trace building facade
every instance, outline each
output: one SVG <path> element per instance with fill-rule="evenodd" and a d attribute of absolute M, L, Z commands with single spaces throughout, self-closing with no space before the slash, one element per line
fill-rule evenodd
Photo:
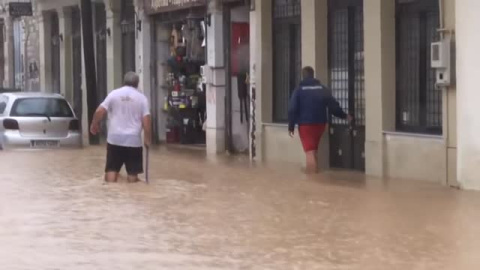
<path fill-rule="evenodd" d="M 457 126 L 457 90 L 456 85 L 460 85 L 462 76 L 458 76 L 458 84 L 454 82 L 441 87 L 436 83 L 436 71 L 431 64 L 431 43 L 448 38 L 461 49 L 460 44 L 456 41 L 456 5 L 463 1 L 445 0 L 420 0 L 416 1 L 390 0 L 300 0 L 263 0 L 255 2 L 253 15 L 256 21 L 254 28 L 255 50 L 259 53 L 255 59 L 255 85 L 258 93 L 257 134 L 259 160 L 277 160 L 291 162 L 301 162 L 303 154 L 299 142 L 292 142 L 286 131 L 286 121 L 289 97 L 293 88 L 299 81 L 301 67 L 309 65 L 315 68 L 317 77 L 330 86 L 333 94 L 339 101 L 344 109 L 353 115 L 356 119 L 352 126 L 338 119 L 332 119 L 329 130 L 324 139 L 320 154 L 323 167 L 365 171 L 366 174 L 397 179 L 416 179 L 454 186 L 471 187 L 462 181 L 462 159 L 457 159 L 457 134 L 460 130 Z"/>
<path fill-rule="evenodd" d="M 343 108 L 356 118 L 352 125 L 338 119 L 332 119 L 319 151 L 321 167 L 360 171 L 368 175 L 398 179 L 413 179 L 469 189 L 480 189 L 480 173 L 476 165 L 480 155 L 480 142 L 475 135 L 479 125 L 475 115 L 475 81 L 477 69 L 475 63 L 480 54 L 476 48 L 475 26 L 480 24 L 475 12 L 480 11 L 480 4 L 473 0 L 200 0 L 171 1 L 151 0 L 94 0 L 93 11 L 98 103 L 111 90 L 121 85 L 123 73 L 133 70 L 141 75 L 141 89 L 150 98 L 154 121 L 155 138 L 158 142 L 167 141 L 174 136 L 169 127 L 169 116 L 165 111 L 169 98 L 169 61 L 175 54 L 172 45 L 188 44 L 186 54 L 196 59 L 205 95 L 205 114 L 199 123 L 204 122 L 206 152 L 213 154 L 226 152 L 249 153 L 251 158 L 259 162 L 285 162 L 301 164 L 304 160 L 300 142 L 289 138 L 286 125 L 289 97 L 300 79 L 300 69 L 307 65 L 314 67 L 317 77 L 329 86 Z M 4 86 L 21 86 L 26 89 L 59 92 L 67 97 L 83 120 L 83 126 L 87 126 L 87 111 L 80 6 L 79 0 L 33 0 L 34 16 L 16 18 L 3 14 L 1 22 L 4 26 L 3 70 L 0 74 Z M 437 47 L 432 51 L 431 43 L 451 44 L 451 81 L 446 83 L 440 68 L 444 63 L 438 61 Z M 84 127 L 85 145 L 89 135 Z M 191 46 L 189 39 L 198 42 Z"/>
<path fill-rule="evenodd" d="M 0 53 L 0 83 L 2 87 L 12 89 L 21 89 L 27 91 L 38 91 L 40 88 L 39 63 L 40 63 L 38 25 L 38 17 L 34 15 L 36 12 L 36 4 L 31 5 L 32 13 L 24 16 L 9 10 L 10 1 L 4 0 L 0 2 L 0 25 L 3 30 L 0 36 L 1 42 L 0 51 L 4 53 Z M 31 3 L 30 1 L 15 1 L 15 4 Z"/>

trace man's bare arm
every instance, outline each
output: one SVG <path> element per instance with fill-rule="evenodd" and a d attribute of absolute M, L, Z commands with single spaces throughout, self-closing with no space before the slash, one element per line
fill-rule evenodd
<path fill-rule="evenodd" d="M 143 117 L 142 124 L 144 132 L 144 143 L 146 147 L 149 147 L 151 145 L 152 141 L 152 134 L 151 119 L 151 115 L 147 115 Z"/>
<path fill-rule="evenodd" d="M 100 123 L 105 117 L 107 113 L 107 110 L 101 106 L 96 110 L 90 127 L 90 131 L 93 135 L 97 135 L 99 133 L 100 129 Z"/>

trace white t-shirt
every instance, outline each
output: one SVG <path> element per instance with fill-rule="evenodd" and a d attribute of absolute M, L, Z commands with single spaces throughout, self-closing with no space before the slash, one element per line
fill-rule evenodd
<path fill-rule="evenodd" d="M 109 144 L 127 147 L 142 147 L 142 140 L 141 136 L 142 130 L 142 121 L 145 116 L 150 115 L 148 101 L 145 95 L 141 93 L 133 87 L 125 86 L 111 92 L 101 105 L 104 108 L 108 111 L 108 136 L 107 141 Z"/>

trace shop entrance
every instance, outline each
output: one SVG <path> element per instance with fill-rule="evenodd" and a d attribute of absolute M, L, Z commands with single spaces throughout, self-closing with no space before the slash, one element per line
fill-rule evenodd
<path fill-rule="evenodd" d="M 244 1 L 230 1 L 224 3 L 224 33 L 225 55 L 226 82 L 225 105 L 226 149 L 229 153 L 248 153 L 249 149 L 250 111 L 249 71 L 250 67 L 250 47 L 249 43 L 250 39 L 249 10 Z"/>
<path fill-rule="evenodd" d="M 205 7 L 200 7 L 180 11 L 161 13 L 156 16 L 153 49 L 155 56 L 155 77 L 152 95 L 152 109 L 154 116 L 154 128 L 158 142 L 164 140 L 169 144 L 177 144 L 201 146 L 206 146 L 206 133 L 204 129 L 204 125 L 206 118 L 206 97 L 205 93 L 206 87 L 202 80 L 201 73 L 201 67 L 206 63 L 205 16 Z"/>
<path fill-rule="evenodd" d="M 349 125 L 348 121 L 335 118 L 331 118 L 329 131 L 330 137 L 330 160 L 332 168 L 351 169 L 365 171 L 365 98 L 364 75 L 364 50 L 363 11 L 363 1 L 357 0 L 329 0 L 329 76 L 332 93 L 344 110 L 354 116 L 355 120 Z"/>
<path fill-rule="evenodd" d="M 51 17 L 51 64 L 52 72 L 51 77 L 52 83 L 51 87 L 52 87 L 51 91 L 54 93 L 60 93 L 60 76 L 61 78 L 60 71 L 60 44 L 61 40 L 60 39 L 59 18 L 57 12 L 52 12 Z"/>

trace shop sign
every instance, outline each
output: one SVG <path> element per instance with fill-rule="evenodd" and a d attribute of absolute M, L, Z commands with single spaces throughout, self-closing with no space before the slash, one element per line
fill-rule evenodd
<path fill-rule="evenodd" d="M 9 12 L 10 16 L 15 17 L 28 16 L 32 16 L 33 14 L 32 3 L 30 2 L 12 2 L 8 4 Z"/>
<path fill-rule="evenodd" d="M 206 0 L 145 0 L 145 6 L 147 10 L 148 13 L 154 13 L 165 12 L 188 8 L 198 6 L 202 6 L 206 5 Z"/>

